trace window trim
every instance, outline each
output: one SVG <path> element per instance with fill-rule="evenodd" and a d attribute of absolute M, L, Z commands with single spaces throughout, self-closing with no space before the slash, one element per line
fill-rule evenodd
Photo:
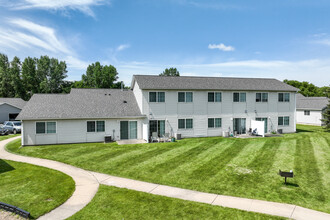
<path fill-rule="evenodd" d="M 178 91 L 177 94 L 177 103 L 193 103 L 194 101 L 194 92 L 192 91 Z M 185 94 L 184 97 L 185 100 L 183 102 L 179 101 L 179 93 L 184 93 Z M 187 102 L 187 93 L 192 93 L 192 102 Z"/>
<path fill-rule="evenodd" d="M 221 103 L 222 101 L 222 92 L 216 91 L 208 91 L 207 94 L 207 102 L 210 103 Z M 209 101 L 209 93 L 213 93 L 213 101 Z M 220 101 L 216 101 L 216 93 L 219 93 L 220 95 Z"/>
<path fill-rule="evenodd" d="M 35 121 L 35 134 L 38 135 L 52 135 L 57 134 L 57 121 Z M 54 122 L 55 124 L 55 133 L 48 133 L 47 130 L 47 122 Z M 44 123 L 45 125 L 45 132 L 43 133 L 37 133 L 37 123 Z"/>
<path fill-rule="evenodd" d="M 106 128 L 106 121 L 104 120 L 86 120 L 86 133 L 100 133 L 105 132 Z M 101 122 L 103 121 L 104 123 L 104 131 L 97 131 L 97 122 Z M 93 131 L 88 131 L 88 122 L 94 122 L 95 126 L 95 130 Z"/>
<path fill-rule="evenodd" d="M 166 92 L 164 91 L 149 91 L 148 94 L 148 103 L 165 103 L 166 101 Z M 156 93 L 156 101 L 154 102 L 150 102 L 150 93 L 152 92 Z M 157 95 L 161 92 L 164 93 L 164 102 L 159 102 L 159 95 Z"/>
<path fill-rule="evenodd" d="M 232 94 L 233 100 L 232 98 L 232 102 L 237 103 L 246 103 L 247 95 L 246 94 L 248 93 L 244 92 L 233 92 Z M 238 101 L 235 101 L 234 98 L 234 94 L 237 93 L 239 94 L 239 96 L 238 99 L 239 97 Z M 245 101 L 241 101 L 241 94 L 245 93 L 243 94 L 245 94 Z"/>
<path fill-rule="evenodd" d="M 178 130 L 190 130 L 194 129 L 194 122 L 193 118 L 178 118 Z M 187 119 L 191 119 L 192 121 L 192 128 L 187 128 Z M 184 120 L 184 126 L 186 127 L 182 128 L 179 128 L 179 120 Z"/>
<path fill-rule="evenodd" d="M 269 98 L 269 96 L 268 92 L 256 92 L 255 95 L 256 93 L 256 97 L 255 102 L 258 103 L 267 103 Z M 265 102 L 263 98 L 264 96 L 262 95 L 267 94 L 267 99 Z M 257 94 L 260 94 L 260 101 L 257 101 Z"/>
<path fill-rule="evenodd" d="M 289 92 L 279 92 L 278 95 L 278 102 L 282 102 L 282 103 L 285 102 L 283 103 L 290 102 L 291 96 Z M 289 100 L 287 101 L 286 102 L 285 95 L 286 94 L 288 94 Z M 283 100 L 281 101 L 280 100 L 280 94 L 284 95 L 283 96 Z"/>
<path fill-rule="evenodd" d="M 222 128 L 222 122 L 222 118 L 220 117 L 208 117 L 208 122 L 209 120 L 209 119 L 213 119 L 213 127 L 209 127 L 209 123 L 208 125 L 208 129 L 217 129 Z M 219 127 L 216 126 L 216 119 L 220 119 L 221 123 L 220 124 L 221 126 Z"/>
<path fill-rule="evenodd" d="M 290 116 L 283 116 L 278 116 L 278 127 L 279 126 L 285 127 L 290 126 Z M 284 118 L 282 119 L 283 121 L 281 122 L 284 122 L 280 125 L 279 123 L 280 119 L 279 121 L 280 118 Z M 287 117 L 288 119 L 288 124 L 285 124 L 285 118 Z"/>

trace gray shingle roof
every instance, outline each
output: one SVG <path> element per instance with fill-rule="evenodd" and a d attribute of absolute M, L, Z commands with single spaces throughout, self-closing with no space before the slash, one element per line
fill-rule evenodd
<path fill-rule="evenodd" d="M 327 106 L 328 102 L 329 99 L 326 97 L 305 97 L 302 95 L 297 96 L 296 105 L 296 109 L 299 110 L 299 109 L 304 110 L 322 110 Z"/>
<path fill-rule="evenodd" d="M 20 98 L 0 98 L 0 105 L 4 104 L 5 103 L 13 106 L 17 108 L 22 109 L 25 105 L 27 102 Z"/>
<path fill-rule="evenodd" d="M 172 77 L 165 76 L 145 75 L 134 75 L 132 82 L 132 88 L 135 79 L 141 89 L 153 89 L 176 90 L 230 90 L 253 91 L 288 91 L 297 92 L 298 89 L 280 81 L 275 79 L 261 78 L 241 78 L 219 77 L 192 77 L 188 76 Z"/>
<path fill-rule="evenodd" d="M 25 106 L 17 118 L 18 120 L 51 119 L 73 119 L 116 118 L 144 117 L 141 113 L 133 93 L 131 90 L 107 89 L 72 89 L 70 94 L 35 94 Z"/>

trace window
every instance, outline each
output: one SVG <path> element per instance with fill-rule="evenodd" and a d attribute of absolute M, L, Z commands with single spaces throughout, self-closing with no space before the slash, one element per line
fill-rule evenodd
<path fill-rule="evenodd" d="M 52 134 L 56 133 L 56 122 L 36 122 L 36 134 Z"/>
<path fill-rule="evenodd" d="M 36 133 L 39 134 L 44 134 L 46 132 L 45 123 L 46 122 L 36 122 Z"/>
<path fill-rule="evenodd" d="M 305 110 L 304 112 L 304 116 L 305 115 L 309 116 L 310 115 L 310 111 L 309 110 Z"/>
<path fill-rule="evenodd" d="M 289 124 L 289 116 L 285 116 L 283 117 L 278 117 L 278 125 L 281 126 L 288 126 Z"/>
<path fill-rule="evenodd" d="M 191 92 L 178 92 L 178 102 L 193 102 L 193 93 Z"/>
<path fill-rule="evenodd" d="M 233 93 L 233 101 L 236 102 L 246 102 L 246 93 Z"/>
<path fill-rule="evenodd" d="M 278 93 L 278 101 L 281 102 L 290 102 L 290 93 Z"/>
<path fill-rule="evenodd" d="M 104 132 L 105 130 L 105 121 L 98 121 L 96 122 L 97 126 L 96 125 L 97 128 L 97 132 Z"/>
<path fill-rule="evenodd" d="M 165 92 L 149 92 L 149 102 L 165 102 Z"/>
<path fill-rule="evenodd" d="M 220 128 L 221 126 L 221 118 L 208 118 L 208 128 Z"/>
<path fill-rule="evenodd" d="M 256 102 L 268 102 L 268 93 L 256 93 Z"/>
<path fill-rule="evenodd" d="M 221 95 L 221 92 L 209 92 L 208 95 L 208 102 L 221 102 L 221 97 L 222 99 Z"/>
<path fill-rule="evenodd" d="M 193 127 L 193 119 L 178 119 L 178 128 L 181 129 L 192 129 Z"/>
<path fill-rule="evenodd" d="M 87 121 L 87 132 L 104 132 L 105 130 L 105 121 Z"/>

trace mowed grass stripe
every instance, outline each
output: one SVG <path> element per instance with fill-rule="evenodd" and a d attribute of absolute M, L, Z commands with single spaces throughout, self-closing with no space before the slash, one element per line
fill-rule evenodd
<path fill-rule="evenodd" d="M 323 185 L 328 189 L 326 190 L 330 190 L 330 156 L 329 158 L 330 153 L 330 149 L 327 140 L 323 137 L 319 135 L 314 135 L 310 137 L 311 143 L 314 147 L 315 157 L 316 158 L 319 169 L 322 174 L 323 178 Z"/>
<path fill-rule="evenodd" d="M 205 181 L 211 178 L 224 168 L 225 166 L 241 152 L 248 143 L 249 142 L 242 140 L 238 139 L 234 141 L 221 153 L 221 154 L 207 161 L 201 166 L 194 170 L 189 176 L 190 179 L 198 180 L 202 180 Z"/>
<path fill-rule="evenodd" d="M 194 170 L 195 167 L 199 167 L 206 163 L 206 162 L 211 160 L 216 157 L 223 152 L 226 148 L 230 147 L 229 142 L 231 141 L 228 139 L 219 139 L 219 142 L 212 146 L 211 146 L 203 152 L 200 153 L 194 160 L 190 160 L 190 161 L 182 165 L 171 171 L 165 175 L 165 179 L 167 177 L 184 176 L 183 177 L 185 180 L 185 176 L 189 176 Z"/>
<path fill-rule="evenodd" d="M 276 176 L 277 174 L 278 170 L 287 171 L 293 170 L 294 166 L 294 157 L 291 156 L 294 155 L 294 154 L 296 150 L 296 140 L 294 139 L 289 139 L 291 140 L 282 141 L 278 147 L 277 153 L 276 153 L 272 171 L 273 171 Z"/>
<path fill-rule="evenodd" d="M 297 141 L 297 145 L 295 154 L 295 163 L 296 177 L 294 177 L 298 180 L 299 188 L 305 192 L 306 196 L 311 196 L 315 199 L 321 202 L 325 201 L 324 191 L 324 187 L 322 183 L 322 177 L 318 167 L 314 153 L 314 148 L 310 141 L 309 135 L 305 134 L 304 136 L 300 136 Z"/>
<path fill-rule="evenodd" d="M 166 161 L 183 154 L 193 148 L 200 144 L 200 143 L 189 144 L 181 142 L 179 142 L 175 144 L 177 145 L 170 144 L 172 145 L 168 145 L 168 143 L 164 143 L 164 146 L 167 145 L 166 147 L 170 148 L 170 150 L 165 152 L 161 154 L 156 155 L 142 162 L 141 162 L 135 166 L 130 168 L 129 173 L 143 173 L 147 171 L 152 169 L 158 165 L 166 162 Z"/>
<path fill-rule="evenodd" d="M 195 160 L 195 157 L 201 153 L 206 150 L 217 142 L 217 139 L 202 139 L 202 141 L 195 144 L 195 146 L 187 151 L 183 152 L 182 154 L 178 154 L 176 157 L 166 160 L 162 163 L 157 165 L 148 171 L 163 174 L 168 172 L 171 170 L 175 169 L 179 166 L 192 160 Z"/>

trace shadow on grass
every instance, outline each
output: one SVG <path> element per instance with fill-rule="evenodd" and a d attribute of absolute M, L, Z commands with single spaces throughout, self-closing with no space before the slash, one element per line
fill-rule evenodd
<path fill-rule="evenodd" d="M 296 133 L 310 132 L 312 132 L 314 131 L 302 129 L 296 129 Z"/>
<path fill-rule="evenodd" d="M 299 185 L 294 183 L 286 182 L 288 183 L 283 183 L 284 186 L 290 186 L 295 187 L 299 187 Z"/>
<path fill-rule="evenodd" d="M 16 169 L 10 165 L 3 160 L 0 159 L 0 174 L 3 173 L 8 172 Z"/>

